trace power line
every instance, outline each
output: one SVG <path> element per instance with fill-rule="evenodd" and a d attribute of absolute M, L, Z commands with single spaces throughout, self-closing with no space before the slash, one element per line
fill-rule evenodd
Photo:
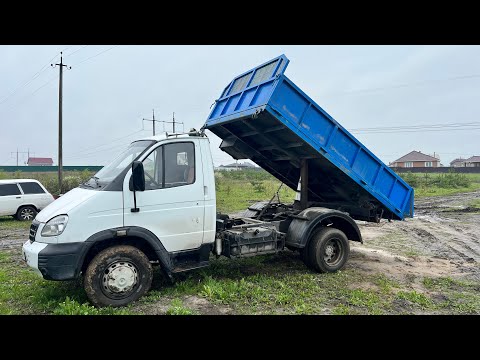
<path fill-rule="evenodd" d="M 87 61 L 105 53 L 119 46 L 120 45 L 116 45 L 114 46 L 109 48 L 98 53 L 97 54 L 85 59 L 81 61 L 74 66 L 78 67 L 81 64 Z"/>
<path fill-rule="evenodd" d="M 26 96 L 25 96 L 18 102 L 16 104 L 5 110 L 6 112 L 7 113 L 16 108 L 20 105 L 24 103 L 25 101 L 26 100 L 33 96 L 40 90 L 46 86 L 59 77 L 59 75 L 56 75 L 50 79 L 46 82 L 31 93 Z"/>
<path fill-rule="evenodd" d="M 90 45 L 85 45 L 81 47 L 68 55 L 70 57 L 79 51 L 89 46 Z"/>
<path fill-rule="evenodd" d="M 67 158 L 69 159 L 88 158 L 88 157 L 93 156 L 98 156 L 99 154 L 99 152 L 97 151 L 93 151 L 93 152 L 81 154 L 82 155 L 74 155 Z M 104 153 L 108 151 L 124 147 L 129 144 L 131 143 L 129 142 L 124 143 L 118 144 L 112 147 L 106 148 L 101 150 L 102 153 Z"/>
<path fill-rule="evenodd" d="M 94 151 L 90 151 L 95 149 L 94 147 L 88 149 L 89 151 L 89 152 L 82 152 L 84 153 L 77 152 L 70 156 L 66 157 L 66 159 L 75 159 L 92 156 L 94 155 L 98 156 L 99 155 L 99 151 L 101 152 L 105 152 L 122 147 L 124 147 L 132 142 L 130 141 L 123 143 L 112 146 L 99 150 Z M 141 130 L 134 133 L 128 135 L 122 138 L 125 138 L 133 135 L 135 134 L 142 131 L 147 131 L 145 130 Z M 108 145 L 113 141 L 108 142 L 110 143 L 100 145 L 96 147 L 96 148 L 97 148 Z"/>
<path fill-rule="evenodd" d="M 110 140 L 107 141 L 102 144 L 96 145 L 92 147 L 91 146 L 89 147 L 84 148 L 74 153 L 76 154 L 73 155 L 81 154 L 85 152 L 85 151 L 89 152 L 92 150 L 100 148 L 104 146 L 107 146 L 116 141 L 124 139 L 133 135 L 139 133 L 143 131 L 148 131 L 143 129 L 142 129 L 121 137 Z"/>
<path fill-rule="evenodd" d="M 172 121 L 159 120 L 155 120 L 153 116 L 153 120 L 144 118 L 141 120 L 146 121 L 152 121 L 153 123 L 153 135 L 155 135 L 155 122 L 162 122 L 164 126 L 163 129 L 165 132 L 165 123 L 168 123 L 173 124 L 172 130 L 173 128 L 173 133 L 177 132 L 176 131 L 175 125 L 177 124 L 181 124 L 182 126 L 182 132 L 185 132 L 184 128 L 184 124 L 183 122 L 179 122 L 175 120 L 175 114 L 173 111 Z M 154 108 L 153 111 L 155 110 Z"/>
<path fill-rule="evenodd" d="M 411 130 L 391 131 L 386 131 L 366 132 L 360 132 L 356 134 L 393 134 L 406 133 L 410 133 L 417 132 L 415 133 L 428 132 L 434 132 L 451 131 L 455 131 L 476 130 L 480 130 L 480 127 L 476 128 L 470 128 L 450 129 L 432 129 L 428 130 L 428 129 L 423 130 L 420 132 L 417 130 Z"/>
<path fill-rule="evenodd" d="M 27 86 L 40 76 L 40 74 L 46 70 L 49 67 L 50 63 L 59 55 L 55 55 L 51 60 L 38 71 L 33 75 L 26 81 L 20 85 L 18 86 L 11 92 L 8 95 L 4 96 L 0 102 L 0 106 L 4 103 L 15 94 L 19 90 Z"/>
<path fill-rule="evenodd" d="M 452 123 L 434 124 L 412 125 L 400 126 L 382 127 L 360 128 L 351 129 L 351 131 L 359 131 L 380 130 L 387 130 L 394 129 L 392 130 L 410 129 L 435 128 L 452 127 L 475 126 L 480 126 L 480 122 L 466 122 L 462 123 Z"/>
<path fill-rule="evenodd" d="M 30 154 L 30 153 L 29 149 L 28 152 L 22 151 L 18 151 L 18 147 L 16 151 L 16 152 L 11 152 L 11 154 L 12 158 L 15 153 L 16 153 L 16 166 L 19 166 L 19 154 L 28 154 L 28 158 Z"/>
<path fill-rule="evenodd" d="M 93 151 L 91 152 L 78 155 L 77 154 L 75 155 L 69 156 L 68 159 L 82 158 L 85 157 L 94 156 L 98 156 L 99 152 L 100 151 Z M 108 148 L 102 149 L 101 152 L 104 153 L 111 150 L 126 146 L 129 142 L 125 143 L 118 144 Z"/>
<path fill-rule="evenodd" d="M 410 83 L 381 87 L 373 88 L 369 88 L 354 90 L 349 90 L 341 92 L 322 95 L 322 97 L 347 95 L 359 93 L 372 92 L 383 90 L 393 89 L 406 88 L 413 86 L 419 86 L 431 83 L 443 82 L 460 80 L 476 78 L 480 78 L 480 74 L 472 74 L 470 75 L 464 75 L 443 79 L 426 80 Z"/>
<path fill-rule="evenodd" d="M 377 133 L 381 134 L 390 133 L 427 132 L 444 131 L 476 130 L 480 129 L 480 122 L 465 122 L 463 123 L 457 123 L 435 124 L 413 125 L 402 126 L 382 127 L 358 128 L 349 130 L 350 132 L 355 133 L 375 134 Z"/>

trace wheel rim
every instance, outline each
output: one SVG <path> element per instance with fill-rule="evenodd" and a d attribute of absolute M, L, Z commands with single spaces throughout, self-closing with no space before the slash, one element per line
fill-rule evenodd
<path fill-rule="evenodd" d="M 325 246 L 324 251 L 324 260 L 326 264 L 330 266 L 334 266 L 338 264 L 341 260 L 342 258 L 343 248 L 340 240 L 335 238 L 333 238 L 328 241 Z"/>
<path fill-rule="evenodd" d="M 132 263 L 128 261 L 117 261 L 110 264 L 105 270 L 102 279 L 102 288 L 104 293 L 109 297 L 118 299 L 128 297 L 134 290 L 138 282 L 138 271 L 136 266 Z"/>
<path fill-rule="evenodd" d="M 23 208 L 20 214 L 20 217 L 24 220 L 32 220 L 34 216 L 34 211 L 32 209 L 28 208 Z"/>

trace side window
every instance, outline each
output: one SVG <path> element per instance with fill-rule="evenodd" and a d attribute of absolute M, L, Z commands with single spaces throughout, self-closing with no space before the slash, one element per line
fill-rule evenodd
<path fill-rule="evenodd" d="M 26 194 L 42 194 L 46 192 L 41 188 L 42 187 L 38 184 L 33 182 L 23 182 L 25 183 L 20 183 L 20 185 L 25 195 Z"/>
<path fill-rule="evenodd" d="M 16 184 L 3 184 L 1 185 L 0 186 L 0 196 L 6 196 L 17 195 L 21 195 L 21 194 L 20 190 Z"/>
<path fill-rule="evenodd" d="M 145 190 L 152 190 L 159 189 L 163 187 L 163 172 L 162 159 L 163 145 L 154 150 L 148 157 L 143 160 L 144 171 L 145 175 Z"/>
<path fill-rule="evenodd" d="M 190 142 L 185 143 L 173 143 L 164 146 L 165 156 L 165 180 L 164 187 L 166 188 L 187 185 L 195 183 L 195 157 L 194 144 Z"/>
<path fill-rule="evenodd" d="M 181 186 L 192 184 L 195 182 L 195 155 L 194 144 L 189 141 L 184 143 L 175 143 L 164 145 L 156 149 L 146 158 L 143 161 L 145 176 L 145 190 L 151 190 Z"/>

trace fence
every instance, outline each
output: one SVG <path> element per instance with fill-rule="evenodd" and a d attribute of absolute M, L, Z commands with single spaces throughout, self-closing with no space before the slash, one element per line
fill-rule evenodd
<path fill-rule="evenodd" d="M 414 173 L 447 173 L 451 172 L 460 173 L 480 173 L 480 167 L 414 167 L 408 168 L 392 167 L 391 169 L 398 173 L 405 173 L 409 172 Z"/>

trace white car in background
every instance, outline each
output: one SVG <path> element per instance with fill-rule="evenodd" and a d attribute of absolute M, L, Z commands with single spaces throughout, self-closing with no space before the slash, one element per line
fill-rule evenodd
<path fill-rule="evenodd" d="M 34 219 L 37 213 L 55 200 L 54 198 L 39 181 L 32 179 L 13 179 L 11 180 L 0 180 L 0 216 L 15 216 L 18 220 L 25 221 L 30 221 Z"/>

